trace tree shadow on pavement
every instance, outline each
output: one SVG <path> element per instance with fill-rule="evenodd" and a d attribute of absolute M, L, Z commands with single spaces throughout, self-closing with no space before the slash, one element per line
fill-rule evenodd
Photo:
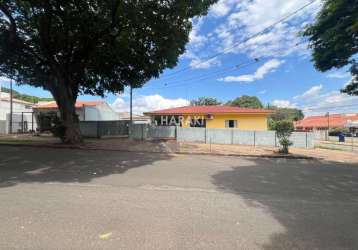
<path fill-rule="evenodd" d="M 358 165 L 341 164 L 330 162 L 321 162 L 314 160 L 256 159 L 252 159 L 252 166 L 238 166 L 226 171 L 219 172 L 212 176 L 213 183 L 222 191 L 236 194 L 243 198 L 248 205 L 254 207 L 260 207 L 285 228 L 285 232 L 271 235 L 269 243 L 259 247 L 266 249 L 358 249 Z"/>
<path fill-rule="evenodd" d="M 70 149 L 51 149 L 24 147 L 4 147 L 0 146 L 0 187 L 7 187 L 16 185 L 20 183 L 26 183 L 63 182 L 65 183 L 74 182 L 82 183 L 89 182 L 93 179 L 114 174 L 121 174 L 130 169 L 149 165 L 156 161 L 167 160 L 171 158 L 171 155 L 150 153 L 132 153 L 116 151 L 88 150 L 90 151 Z"/>

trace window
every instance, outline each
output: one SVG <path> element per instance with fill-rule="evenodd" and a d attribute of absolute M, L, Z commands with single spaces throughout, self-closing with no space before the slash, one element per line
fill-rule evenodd
<path fill-rule="evenodd" d="M 237 120 L 226 120 L 225 123 L 225 127 L 228 128 L 237 128 Z"/>

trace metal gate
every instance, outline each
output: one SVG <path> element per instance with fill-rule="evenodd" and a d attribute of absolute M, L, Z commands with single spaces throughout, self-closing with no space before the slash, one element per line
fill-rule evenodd
<path fill-rule="evenodd" d="M 9 129 L 9 133 L 32 133 L 36 131 L 37 125 L 35 117 L 33 112 L 13 112 L 11 116 L 9 113 L 7 118 Z"/>

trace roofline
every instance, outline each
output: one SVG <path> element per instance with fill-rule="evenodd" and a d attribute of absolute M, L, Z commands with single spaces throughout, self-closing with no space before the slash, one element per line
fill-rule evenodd
<path fill-rule="evenodd" d="M 232 112 L 192 112 L 188 113 L 184 112 L 174 112 L 170 113 L 158 112 L 145 112 L 142 114 L 151 116 L 152 115 L 196 115 L 201 114 L 199 115 L 206 114 L 214 114 L 218 115 L 233 114 L 272 114 L 276 112 L 272 110 L 268 110 L 266 111 L 250 112 L 250 111 Z"/>

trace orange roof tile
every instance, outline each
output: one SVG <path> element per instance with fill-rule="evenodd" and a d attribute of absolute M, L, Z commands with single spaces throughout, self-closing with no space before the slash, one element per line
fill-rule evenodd
<path fill-rule="evenodd" d="M 295 127 L 298 128 L 306 128 L 310 129 L 315 128 L 324 128 L 328 127 L 328 117 L 326 116 L 310 116 L 312 117 L 307 117 L 302 120 L 295 122 Z M 345 124 L 349 121 L 354 121 L 358 120 L 358 114 L 346 115 L 348 114 L 333 114 L 329 116 L 329 126 L 333 128 L 334 127 L 344 127 Z"/>
<path fill-rule="evenodd" d="M 148 115 L 172 115 L 193 114 L 250 114 L 254 113 L 267 114 L 275 113 L 273 112 L 275 111 L 266 109 L 243 108 L 232 106 L 184 106 L 186 107 L 181 107 L 159 110 L 150 112 L 146 112 L 143 114 Z"/>
<path fill-rule="evenodd" d="M 104 101 L 77 101 L 75 105 L 76 108 L 80 108 L 86 106 L 96 106 L 100 104 L 104 103 Z M 52 102 L 49 102 L 41 104 L 38 104 L 32 108 L 36 109 L 57 109 L 58 107 L 56 102 L 54 101 L 50 101 Z"/>

